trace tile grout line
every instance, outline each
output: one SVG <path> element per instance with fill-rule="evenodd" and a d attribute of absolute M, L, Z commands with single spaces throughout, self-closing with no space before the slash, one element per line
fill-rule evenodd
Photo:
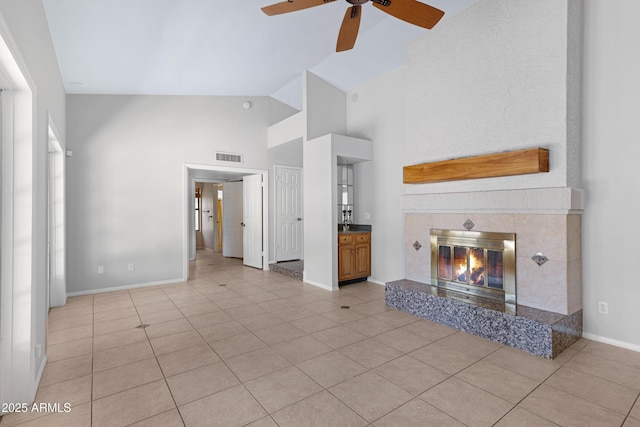
<path fill-rule="evenodd" d="M 187 320 L 195 329 L 198 334 L 207 344 L 220 360 L 233 376 L 237 379 L 239 383 L 250 396 L 257 402 L 267 415 L 258 419 L 263 419 L 267 417 L 272 420 L 275 424 L 279 424 L 275 420 L 270 412 L 264 406 L 260 401 L 247 387 L 244 381 L 241 380 L 238 376 L 231 368 L 223 358 L 216 352 L 211 343 L 207 341 L 193 324 L 192 325 L 188 318 Z M 263 341 L 259 337 L 254 334 L 252 330 L 248 330 L 248 333 L 250 333 L 256 338 L 265 344 L 269 348 L 273 350 L 277 354 L 281 354 L 271 347 L 271 345 Z M 223 307 L 219 307 L 221 311 L 230 316 L 234 321 L 238 321 L 234 317 L 229 315 Z M 270 374 L 266 374 L 259 377 L 253 379 L 248 381 L 252 381 L 255 379 L 261 378 Z M 273 372 L 277 372 L 286 369 L 290 367 L 286 367 L 281 369 Z M 222 390 L 207 396 L 211 396 L 220 392 L 224 390 Z M 224 389 L 228 391 L 231 387 Z M 300 401 L 292 403 L 293 404 L 297 403 Z M 291 366 L 296 367 L 292 364 Z M 304 400 L 303 398 L 299 401 Z M 212 301 L 214 304 L 216 302 Z M 247 354 L 246 352 L 242 354 Z M 237 355 L 237 357 L 242 355 Z M 233 386 L 234 388 L 238 386 Z M 285 409 L 282 408 L 278 410 Z M 286 405 L 289 406 L 291 405 Z"/>
<path fill-rule="evenodd" d="M 174 407 L 177 411 L 183 425 L 186 425 L 182 416 L 181 412 L 179 411 L 177 403 L 166 378 L 166 376 L 158 359 L 158 354 L 157 356 L 156 351 L 151 343 L 151 339 L 148 334 L 145 327 L 143 327 L 143 330 L 147 339 L 147 341 L 154 355 L 155 360 L 158 367 L 162 375 L 162 378 L 174 404 Z M 133 304 L 137 314 L 140 319 L 141 325 L 144 325 L 136 304 L 132 299 Z M 131 424 L 142 421 L 147 420 L 170 410 L 155 414 L 142 420 L 138 420 Z M 161 288 L 161 292 L 166 296 L 166 294 Z M 171 303 L 175 306 L 175 305 L 171 299 Z"/>
<path fill-rule="evenodd" d="M 218 358 L 220 362 L 213 362 L 216 363 L 222 363 L 225 367 L 236 379 L 245 390 L 248 393 L 253 397 L 253 394 L 248 390 L 244 384 L 232 369 L 227 364 L 224 359 L 220 356 L 206 339 L 202 335 L 186 316 L 184 317 L 187 321 L 194 329 L 194 330 Z M 163 376 L 176 405 L 176 408 L 184 425 L 186 425 L 182 414 L 170 388 L 163 370 L 161 366 L 159 367 L 163 373 Z M 236 385 L 232 386 L 208 395 L 200 397 L 194 401 L 194 402 L 199 400 L 238 386 Z M 205 300 L 210 301 L 207 297 L 196 289 L 190 286 L 194 291 L 199 293 Z M 254 398 L 256 401 L 263 409 L 268 416 L 270 416 L 269 412 L 263 406 L 258 400 Z M 187 372 L 200 368 L 195 368 L 183 372 Z M 184 315 L 182 311 L 178 306 L 178 310 Z M 221 311 L 225 312 L 222 308 L 218 307 Z M 193 402 L 189 402 L 184 404 L 188 404 Z M 211 301 L 214 304 L 215 306 L 215 302 Z M 204 366 L 210 366 L 211 364 Z"/>
<path fill-rule="evenodd" d="M 555 369 L 543 379 L 539 382 L 537 386 L 535 387 L 515 404 L 512 409 L 502 416 L 496 423 L 500 422 L 501 420 L 514 410 L 528 397 L 541 387 L 553 375 L 562 367 L 579 354 L 582 350 L 582 349 L 565 361 L 562 365 Z M 519 408 L 527 411 L 532 413 L 537 416 L 544 419 L 557 425 L 555 422 L 540 414 L 532 412 L 525 408 Z M 511 370 L 506 368 L 504 369 Z"/>
<path fill-rule="evenodd" d="M 279 409 L 273 413 L 275 413 L 300 402 L 304 400 L 322 392 L 322 391 L 326 391 L 330 393 L 328 389 L 317 383 L 314 379 L 310 377 L 303 371 L 290 361 L 286 360 L 291 364 L 291 366 L 280 369 L 276 371 L 271 372 L 250 380 L 251 381 L 264 377 L 273 373 L 281 371 L 288 368 L 293 367 L 300 371 L 304 375 L 320 386 L 321 390 L 311 395 L 299 400 L 295 402 L 292 402 L 284 407 Z M 226 363 L 225 360 L 218 355 L 220 359 L 225 365 L 233 374 L 243 386 L 244 388 L 256 401 L 264 410 L 267 415 L 275 422 L 272 415 L 264 406 L 252 392 L 246 386 L 245 382 L 241 381 L 240 379 Z M 277 354 L 283 357 L 285 357 L 277 351 L 272 345 L 263 341 L 258 337 L 254 334 L 252 330 L 248 331 L 259 340 L 263 342 L 269 348 Z M 285 324 L 296 327 L 292 325 L 287 320 L 282 319 Z M 212 348 L 210 343 L 205 340 L 215 353 L 218 353 Z M 307 334 L 305 331 L 300 331 L 306 334 L 302 336 L 309 336 L 312 334 Z M 341 401 L 343 400 L 337 399 L 344 404 L 352 410 L 347 404 Z M 293 338 L 290 340 L 286 340 L 282 342 L 286 342 L 291 341 L 297 338 Z M 225 309 L 220 309 L 227 314 Z M 332 351 L 336 351 L 339 349 L 332 349 Z M 320 313 L 314 313 L 314 315 L 318 315 Z M 355 410 L 354 412 L 360 416 Z M 238 320 L 232 317 L 236 321 Z"/>
<path fill-rule="evenodd" d="M 631 414 L 633 410 L 636 405 L 640 405 L 640 392 L 631 406 L 631 407 L 623 420 L 622 425 L 623 425 L 623 427 L 627 420 L 631 419 L 631 420 L 635 420 L 635 418 L 631 418 Z"/>

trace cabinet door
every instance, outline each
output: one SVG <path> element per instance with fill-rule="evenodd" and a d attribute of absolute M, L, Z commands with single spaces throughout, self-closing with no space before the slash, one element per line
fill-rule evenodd
<path fill-rule="evenodd" d="M 370 243 L 359 243 L 355 245 L 355 269 L 354 273 L 357 278 L 363 277 L 367 277 L 371 275 L 370 254 Z"/>
<path fill-rule="evenodd" d="M 351 244 L 342 244 L 344 245 L 339 245 L 338 264 L 339 269 L 338 274 L 338 281 L 351 280 L 354 276 L 354 246 Z"/>

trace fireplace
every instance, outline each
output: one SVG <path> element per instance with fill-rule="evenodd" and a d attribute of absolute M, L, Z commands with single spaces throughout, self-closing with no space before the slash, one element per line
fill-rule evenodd
<path fill-rule="evenodd" d="M 403 205 L 405 212 L 405 278 L 386 283 L 386 301 L 388 306 L 420 317 L 547 358 L 553 358 L 578 340 L 582 333 L 581 252 L 581 194 L 571 189 L 534 189 L 440 194 L 410 194 L 404 196 Z M 481 259 L 484 277 L 478 284 L 479 271 L 471 278 L 473 270 L 478 270 L 477 261 L 471 260 L 470 255 Z M 443 265 L 439 265 L 438 246 L 444 246 Z M 499 251 L 502 255 L 502 274 L 499 266 L 500 256 L 489 251 Z M 480 297 L 476 295 L 488 295 L 493 298 Z"/>
<path fill-rule="evenodd" d="M 516 276 L 515 233 L 506 233 L 431 229 L 430 233 L 431 253 L 431 282 L 434 286 L 468 294 L 494 299 L 505 303 L 513 308 L 516 303 Z"/>

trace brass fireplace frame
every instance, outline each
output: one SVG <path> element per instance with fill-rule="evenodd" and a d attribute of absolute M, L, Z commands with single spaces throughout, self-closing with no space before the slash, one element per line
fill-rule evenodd
<path fill-rule="evenodd" d="M 431 255 L 431 275 L 432 285 L 442 288 L 503 301 L 507 304 L 516 305 L 516 254 L 515 249 L 516 237 L 515 233 L 505 233 L 432 229 L 430 229 Z M 480 248 L 503 252 L 503 290 L 492 289 L 487 287 L 450 281 L 439 278 L 438 273 L 439 246 L 458 246 L 470 248 Z"/>

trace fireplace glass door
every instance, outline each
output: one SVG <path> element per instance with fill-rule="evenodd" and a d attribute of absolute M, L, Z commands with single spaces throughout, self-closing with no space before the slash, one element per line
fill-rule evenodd
<path fill-rule="evenodd" d="M 438 279 L 442 279 L 459 283 L 492 288 L 502 290 L 504 281 L 503 274 L 503 261 L 502 252 L 498 251 L 481 248 L 460 246 L 438 245 Z"/>
<path fill-rule="evenodd" d="M 469 293 L 501 300 L 510 303 L 515 303 L 515 235 L 508 233 L 495 233 L 448 230 L 440 230 L 432 229 L 431 234 L 432 284 L 462 292 Z"/>

